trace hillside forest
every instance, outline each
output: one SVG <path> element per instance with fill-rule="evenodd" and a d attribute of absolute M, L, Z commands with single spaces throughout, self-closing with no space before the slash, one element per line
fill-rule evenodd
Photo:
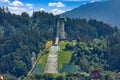
<path fill-rule="evenodd" d="M 4 74 L 8 76 L 11 75 L 15 77 L 26 76 L 32 66 L 31 59 L 32 53 L 33 51 L 36 55 L 44 49 L 44 46 L 47 41 L 50 40 L 54 41 L 56 34 L 56 26 L 59 15 L 54 15 L 50 13 L 47 13 L 43 11 L 39 11 L 33 12 L 32 16 L 29 16 L 28 13 L 24 12 L 20 15 L 12 14 L 7 8 L 1 7 L 0 10 L 0 74 Z M 114 72 L 119 72 L 120 70 L 120 29 L 116 26 L 112 26 L 101 21 L 96 21 L 98 20 L 92 19 L 88 20 L 80 18 L 76 18 L 72 19 L 67 17 L 67 22 L 65 22 L 65 30 L 67 38 L 67 40 L 77 40 L 76 49 L 76 50 L 73 54 L 70 62 L 79 67 L 84 71 L 89 73 L 90 71 L 95 70 Z M 67 45 L 66 48 L 67 50 L 71 49 L 71 45 Z"/>

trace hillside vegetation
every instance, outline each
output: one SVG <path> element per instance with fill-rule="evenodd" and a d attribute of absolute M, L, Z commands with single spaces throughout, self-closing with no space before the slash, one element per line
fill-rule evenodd
<path fill-rule="evenodd" d="M 39 11 L 35 12 L 32 13 L 34 14 L 30 17 L 26 12 L 24 12 L 20 15 L 13 14 L 8 11 L 4 10 L 4 8 L 0 8 L 0 73 L 6 75 L 4 76 L 11 77 L 13 74 L 13 78 L 22 76 L 26 76 L 28 72 L 31 68 L 32 67 L 31 62 L 31 58 L 32 52 L 36 52 L 34 53 L 37 54 L 45 48 L 45 43 L 50 40 L 54 41 L 56 34 L 56 26 L 55 26 L 59 16 L 55 16 L 52 14 L 47 13 Z M 100 21 L 90 19 L 90 20 L 75 18 L 77 19 L 73 19 L 67 18 L 67 22 L 65 23 L 65 27 L 66 35 L 68 40 L 72 40 L 76 39 L 78 43 L 77 44 L 76 46 L 77 52 L 73 53 L 71 59 L 70 62 L 87 72 L 91 71 L 95 69 L 102 70 L 100 71 L 119 72 L 120 70 L 120 42 L 120 29 L 116 27 L 113 28 L 109 25 L 103 22 L 98 22 Z M 70 57 L 69 52 L 71 52 L 71 45 L 67 45 L 66 51 L 68 51 L 68 56 L 66 53 L 65 55 Z M 67 76 L 74 75 L 72 74 L 68 74 Z M 62 51 L 61 54 L 63 54 Z"/>
<path fill-rule="evenodd" d="M 70 62 L 72 55 L 72 49 L 71 51 L 67 50 L 65 50 L 66 45 L 68 44 L 72 44 L 73 46 L 73 43 L 72 42 L 68 42 L 64 41 L 66 42 L 61 42 L 59 43 L 60 49 L 58 59 L 58 63 L 59 67 L 58 65 L 60 71 L 61 68 L 62 70 L 63 64 L 67 63 L 71 63 Z"/>
<path fill-rule="evenodd" d="M 46 55 L 42 55 L 40 59 L 37 64 L 38 66 L 40 64 L 42 66 L 42 70 L 44 70 L 47 62 L 48 54 L 44 54 Z"/>
<path fill-rule="evenodd" d="M 81 18 L 90 19 L 94 19 L 105 22 L 112 25 L 112 26 L 116 26 L 120 27 L 120 22 L 119 24 L 120 18 L 119 14 L 120 16 L 119 6 L 120 8 L 120 0 L 104 0 L 103 2 L 99 1 L 100 2 L 89 3 L 75 8 L 71 10 L 64 13 L 63 14 L 63 15 L 73 18 Z"/>

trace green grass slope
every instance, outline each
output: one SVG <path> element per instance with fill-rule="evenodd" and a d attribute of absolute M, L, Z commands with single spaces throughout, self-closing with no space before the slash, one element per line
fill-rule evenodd
<path fill-rule="evenodd" d="M 62 69 L 63 65 L 63 64 L 68 63 L 70 62 L 72 54 L 72 51 L 66 50 L 65 51 L 65 46 L 68 44 L 73 45 L 73 42 L 61 42 L 59 43 L 60 49 L 58 59 L 58 64 L 59 70 Z"/>
<path fill-rule="evenodd" d="M 43 54 L 45 55 L 42 55 L 37 64 L 37 65 L 40 64 L 41 65 L 43 70 L 44 70 L 47 62 L 48 54 Z"/>

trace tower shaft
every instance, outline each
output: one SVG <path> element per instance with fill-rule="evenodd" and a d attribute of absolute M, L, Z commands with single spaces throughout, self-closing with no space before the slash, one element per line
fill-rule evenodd
<path fill-rule="evenodd" d="M 59 27 L 59 36 L 60 40 L 62 40 L 66 39 L 64 27 L 64 23 L 66 20 L 66 18 L 64 17 L 60 17 L 58 21 Z"/>
<path fill-rule="evenodd" d="M 62 20 L 60 23 L 60 39 L 63 40 L 65 39 L 65 33 L 64 26 L 64 22 Z"/>

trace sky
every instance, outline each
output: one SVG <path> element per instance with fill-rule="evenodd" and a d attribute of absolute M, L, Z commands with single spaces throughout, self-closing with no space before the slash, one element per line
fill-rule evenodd
<path fill-rule="evenodd" d="M 106 1 L 104 0 L 0 0 L 0 7 L 4 6 L 8 7 L 8 8 L 11 13 L 20 14 L 23 12 L 26 12 L 30 14 L 31 15 L 33 11 L 43 11 L 55 14 L 56 16 L 56 14 L 60 14 L 66 11 L 68 11 L 79 6 L 84 5 L 88 3 L 99 2 L 97 1 L 101 2 L 99 1 Z"/>

